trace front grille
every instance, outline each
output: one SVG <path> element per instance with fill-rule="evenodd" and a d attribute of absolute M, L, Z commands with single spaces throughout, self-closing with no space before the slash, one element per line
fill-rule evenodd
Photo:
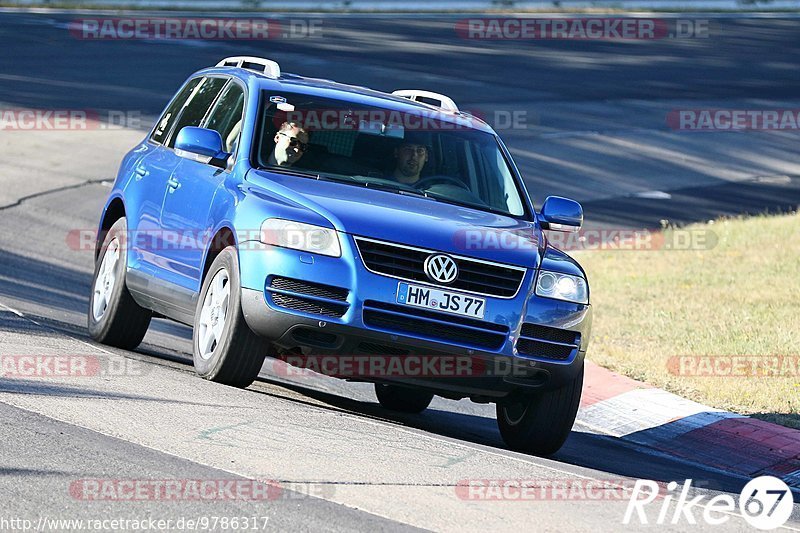
<path fill-rule="evenodd" d="M 399 245 L 357 238 L 356 243 L 366 268 L 373 272 L 407 280 L 428 283 L 433 283 L 424 272 L 424 262 L 431 255 L 439 252 L 406 247 Z M 459 273 L 455 281 L 446 285 L 434 283 L 443 287 L 498 297 L 509 298 L 517 293 L 525 274 L 525 268 L 507 266 L 470 259 L 452 256 L 458 266 Z"/>
<path fill-rule="evenodd" d="M 317 315 L 334 318 L 340 318 L 347 312 L 349 305 L 346 300 L 349 293 L 347 289 L 283 277 L 273 277 L 266 288 L 274 305 L 280 307 L 309 314 Z"/>
<path fill-rule="evenodd" d="M 443 314 L 373 301 L 365 301 L 364 306 L 363 319 L 365 324 L 370 327 L 440 341 L 475 347 L 481 349 L 498 350 L 503 344 L 509 332 L 507 327 L 496 324 Z"/>
<path fill-rule="evenodd" d="M 522 328 L 520 338 L 517 343 L 517 349 L 520 354 L 552 360 L 568 360 L 578 349 L 580 342 L 580 333 L 573 331 L 528 323 L 524 323 Z"/>

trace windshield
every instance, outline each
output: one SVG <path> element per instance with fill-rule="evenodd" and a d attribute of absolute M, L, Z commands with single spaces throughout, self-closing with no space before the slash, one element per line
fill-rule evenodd
<path fill-rule="evenodd" d="M 258 167 L 288 171 L 303 176 L 340 181 L 345 183 L 431 199 L 513 216 L 524 216 L 524 204 L 510 168 L 494 135 L 469 128 L 471 119 L 465 116 L 460 122 L 444 121 L 439 113 L 423 109 L 413 114 L 370 107 L 360 107 L 355 104 L 300 94 L 267 92 L 261 115 L 256 154 Z"/>

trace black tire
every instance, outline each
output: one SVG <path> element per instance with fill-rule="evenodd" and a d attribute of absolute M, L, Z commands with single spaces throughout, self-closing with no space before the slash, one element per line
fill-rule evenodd
<path fill-rule="evenodd" d="M 375 391 L 378 401 L 383 407 L 394 411 L 417 414 L 425 410 L 429 405 L 433 398 L 433 394 L 422 390 L 404 387 L 386 384 L 375 384 Z"/>
<path fill-rule="evenodd" d="M 88 330 L 91 337 L 99 343 L 130 350 L 136 348 L 145 336 L 153 314 L 137 304 L 128 290 L 126 284 L 127 244 L 127 230 L 126 219 L 123 217 L 116 221 L 105 235 L 94 269 L 88 312 Z M 96 301 L 95 293 L 99 283 L 104 283 L 99 278 L 101 267 L 107 251 L 113 242 L 118 248 L 119 254 L 115 268 L 108 272 L 114 276 L 113 285 L 104 309 L 99 317 L 95 317 L 95 305 L 103 305 L 101 300 Z M 105 275 L 106 282 L 110 279 Z"/>
<path fill-rule="evenodd" d="M 214 260 L 204 280 L 199 298 L 195 315 L 193 338 L 193 355 L 194 367 L 197 374 L 207 380 L 244 389 L 255 381 L 270 347 L 269 342 L 255 334 L 246 323 L 241 307 L 241 287 L 239 273 L 238 256 L 234 247 L 226 247 Z M 216 275 L 224 270 L 228 276 L 229 300 L 219 341 L 215 342 L 208 357 L 203 357 L 200 346 L 201 338 L 201 317 L 204 303 Z"/>
<path fill-rule="evenodd" d="M 544 456 L 553 454 L 559 450 L 567 438 L 573 426 L 580 402 L 583 382 L 584 371 L 582 367 L 579 373 L 572 382 L 561 388 L 533 395 L 520 396 L 497 404 L 497 422 L 502 438 L 511 449 L 531 454 Z"/>

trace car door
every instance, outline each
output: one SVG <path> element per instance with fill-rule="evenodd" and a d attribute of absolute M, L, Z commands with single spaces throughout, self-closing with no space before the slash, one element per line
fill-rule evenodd
<path fill-rule="evenodd" d="M 203 79 L 198 77 L 189 81 L 172 100 L 158 121 L 147 142 L 145 155 L 134 165 L 133 174 L 126 187 L 126 213 L 128 221 L 128 229 L 131 235 L 128 259 L 128 266 L 134 269 L 134 284 L 137 273 L 154 274 L 158 268 L 158 250 L 160 246 L 160 213 L 168 180 L 180 161 L 173 151 L 163 147 L 182 110 Z"/>
<path fill-rule="evenodd" d="M 200 290 L 204 254 L 217 222 L 211 212 L 215 195 L 229 175 L 229 169 L 223 169 L 192 157 L 186 157 L 178 164 L 169 181 L 161 212 L 160 223 L 166 234 L 180 235 L 180 245 L 165 248 L 165 265 L 169 281 L 195 294 Z M 219 131 L 228 152 L 235 151 L 243 115 L 245 96 L 245 89 L 235 81 L 230 80 L 200 126 Z"/>

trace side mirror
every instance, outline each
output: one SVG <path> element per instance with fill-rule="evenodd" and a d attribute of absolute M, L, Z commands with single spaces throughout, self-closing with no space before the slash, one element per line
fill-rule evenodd
<path fill-rule="evenodd" d="M 556 231 L 577 232 L 581 228 L 583 220 L 583 211 L 581 205 L 577 202 L 573 200 L 556 196 L 548 196 L 541 209 L 540 218 L 542 229 L 546 229 Z"/>
<path fill-rule="evenodd" d="M 176 138 L 175 147 L 176 152 L 182 157 L 187 157 L 206 163 L 210 163 L 224 168 L 231 154 L 224 150 L 222 138 L 217 131 L 203 128 L 187 126 L 180 130 Z"/>

